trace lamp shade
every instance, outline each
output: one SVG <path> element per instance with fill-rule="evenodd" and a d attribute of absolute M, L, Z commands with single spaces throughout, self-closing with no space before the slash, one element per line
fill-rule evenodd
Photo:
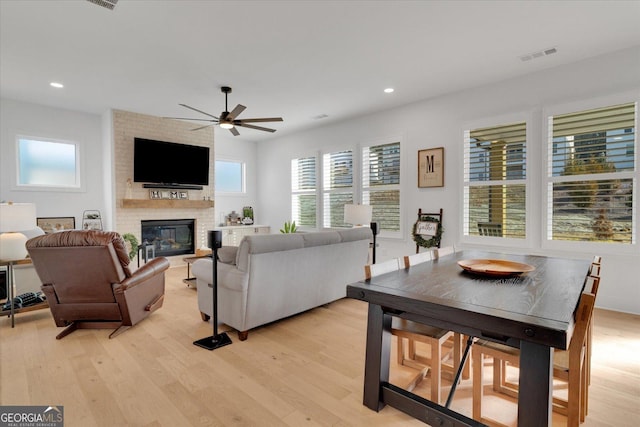
<path fill-rule="evenodd" d="M 31 230 L 36 228 L 36 209 L 35 204 L 27 203 L 1 203 L 0 208 L 0 237 L 0 259 L 5 260 L 16 260 L 24 258 L 28 255 L 25 246 L 27 238 L 19 231 Z"/>
<path fill-rule="evenodd" d="M 372 218 L 372 207 L 368 205 L 344 204 L 344 222 L 356 226 L 360 226 L 364 225 L 369 226 Z"/>
<path fill-rule="evenodd" d="M 30 230 L 36 228 L 36 206 L 32 203 L 2 203 L 0 206 L 0 232 L 14 232 L 26 230 Z"/>

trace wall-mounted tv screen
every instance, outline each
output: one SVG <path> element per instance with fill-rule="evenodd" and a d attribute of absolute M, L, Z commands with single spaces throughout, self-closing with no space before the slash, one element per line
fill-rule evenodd
<path fill-rule="evenodd" d="M 134 138 L 134 169 L 133 173 L 135 182 L 166 184 L 199 185 L 209 185 L 209 147 L 191 145 L 175 143 L 139 138 Z"/>

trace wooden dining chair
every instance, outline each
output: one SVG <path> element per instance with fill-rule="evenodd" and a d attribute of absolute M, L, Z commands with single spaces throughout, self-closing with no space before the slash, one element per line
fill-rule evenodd
<path fill-rule="evenodd" d="M 585 291 L 589 290 L 587 287 L 587 282 L 590 276 L 594 278 L 590 292 L 596 295 L 599 287 L 600 281 L 601 263 L 602 257 L 597 255 L 593 257 L 591 265 L 590 265 L 588 274 L 585 279 Z M 587 361 L 587 382 L 589 386 L 591 383 L 591 365 L 592 343 L 593 317 L 590 324 L 587 335 L 586 357 Z"/>
<path fill-rule="evenodd" d="M 591 348 L 592 342 L 593 315 L 588 326 L 585 348 L 585 368 L 586 386 L 584 396 L 585 397 L 581 415 L 581 422 L 588 413 L 588 387 L 590 383 Z M 510 382 L 506 379 L 506 368 L 507 362 L 502 359 L 500 369 L 494 378 L 495 385 L 494 390 L 517 397 L 518 384 Z M 600 277 L 594 274 L 599 273 L 599 268 L 593 268 L 593 264 L 588 270 L 595 275 L 589 275 L 585 276 L 584 292 L 591 293 L 596 296 L 599 288 Z M 565 399 L 556 398 L 554 401 L 554 410 L 566 416 L 568 403 Z"/>
<path fill-rule="evenodd" d="M 566 383 L 568 390 L 567 400 L 553 396 L 553 410 L 567 415 L 567 427 L 576 427 L 584 420 L 586 413 L 588 394 L 586 349 L 587 333 L 592 317 L 596 295 L 590 292 L 596 282 L 596 278 L 590 277 L 585 287 L 586 291 L 582 294 L 575 316 L 575 325 L 573 335 L 568 350 L 554 350 L 553 377 Z M 519 367 L 519 349 L 486 340 L 478 340 L 474 345 L 472 350 L 473 368 L 473 418 L 478 421 L 492 425 L 500 424 L 482 415 L 483 379 L 483 363 L 486 356 L 493 358 L 493 387 L 495 391 L 517 398 L 518 394 L 518 385 L 504 382 L 504 361 L 515 367 Z"/>
<path fill-rule="evenodd" d="M 431 379 L 431 400 L 441 404 L 441 379 L 443 374 L 453 376 L 459 365 L 461 357 L 461 336 L 450 331 L 422 324 L 397 317 L 393 317 L 391 334 L 397 337 L 397 364 L 407 366 L 420 371 L 403 387 L 411 392 L 429 373 Z M 397 269 L 393 262 L 386 262 L 384 266 L 376 264 L 365 267 L 365 277 L 370 278 Z M 431 261 L 432 255 L 431 250 L 404 257 L 400 265 L 409 266 Z M 430 356 L 419 356 L 416 351 L 416 343 L 423 343 L 429 345 L 430 351 Z"/>

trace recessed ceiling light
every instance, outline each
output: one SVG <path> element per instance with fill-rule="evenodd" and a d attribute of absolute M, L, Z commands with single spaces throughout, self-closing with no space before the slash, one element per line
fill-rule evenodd
<path fill-rule="evenodd" d="M 394 92 L 394 89 L 392 88 L 388 88 L 384 89 L 385 94 L 386 93 L 390 93 Z"/>
<path fill-rule="evenodd" d="M 64 86 L 63 84 L 56 82 L 51 82 L 50 85 L 51 86 L 55 88 L 63 88 Z"/>

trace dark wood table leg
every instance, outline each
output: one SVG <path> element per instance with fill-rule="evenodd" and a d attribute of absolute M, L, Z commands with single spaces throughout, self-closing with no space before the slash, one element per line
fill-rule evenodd
<path fill-rule="evenodd" d="M 518 427 L 539 426 L 552 426 L 552 390 L 553 384 L 552 380 L 553 366 L 553 348 L 531 342 L 521 341 L 520 348 L 520 369 L 518 411 Z"/>
<path fill-rule="evenodd" d="M 368 314 L 365 366 L 364 383 L 363 404 L 372 410 L 379 411 L 386 405 L 382 400 L 382 394 L 381 383 L 389 381 L 389 366 L 391 335 L 391 316 L 385 314 L 380 306 L 369 303 Z"/>

